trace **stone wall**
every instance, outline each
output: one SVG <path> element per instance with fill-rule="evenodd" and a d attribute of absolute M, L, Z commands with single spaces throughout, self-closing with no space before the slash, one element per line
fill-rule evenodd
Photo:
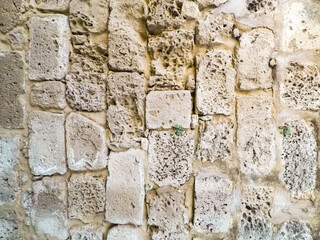
<path fill-rule="evenodd" d="M 318 161 L 320 90 L 320 3 L 316 0 L 70 0 L 0 0 L 0 239 L 13 240 L 66 240 L 139 240 L 189 240 L 303 240 L 320 239 L 320 187 Z"/>

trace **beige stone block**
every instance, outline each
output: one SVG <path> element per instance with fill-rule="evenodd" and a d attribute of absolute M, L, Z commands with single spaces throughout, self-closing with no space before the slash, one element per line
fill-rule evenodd
<path fill-rule="evenodd" d="M 74 227 L 70 230 L 70 234 L 71 240 L 84 240 L 82 239 L 91 240 L 103 240 L 104 238 L 105 228 L 103 227 L 98 226 L 90 224 L 86 224 L 88 225 Z"/>

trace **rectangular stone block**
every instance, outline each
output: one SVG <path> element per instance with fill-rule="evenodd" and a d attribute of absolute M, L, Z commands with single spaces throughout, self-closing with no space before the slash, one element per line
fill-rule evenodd
<path fill-rule="evenodd" d="M 139 240 L 144 239 L 143 236 L 141 229 L 135 227 L 130 225 L 118 225 L 113 227 L 109 230 L 107 239 L 110 240 L 119 240 L 123 239 L 128 240 Z"/>

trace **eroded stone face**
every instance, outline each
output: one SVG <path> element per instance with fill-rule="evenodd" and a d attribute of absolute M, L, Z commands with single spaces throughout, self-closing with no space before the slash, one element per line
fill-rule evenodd
<path fill-rule="evenodd" d="M 17 50 L 23 50 L 24 46 L 25 45 L 27 41 L 27 37 L 26 36 L 27 34 L 24 28 L 20 27 L 18 27 L 12 30 L 12 31 L 8 33 L 8 37 L 11 44 L 12 49 Z"/>
<path fill-rule="evenodd" d="M 198 3 L 200 9 L 203 9 L 209 7 L 218 7 L 223 4 L 229 1 L 230 0 L 197 0 L 197 4 Z"/>
<path fill-rule="evenodd" d="M 16 213 L 13 211 L 5 211 L 0 213 L 0 239 L 11 240 L 23 240 L 23 236 L 21 231 L 20 230 L 18 225 L 19 221 L 19 220 Z"/>
<path fill-rule="evenodd" d="M 274 12 L 278 5 L 278 0 L 246 0 L 246 4 L 247 10 L 248 10 L 252 13 L 263 14 L 270 14 L 270 12 Z"/>
<path fill-rule="evenodd" d="M 238 240 L 259 239 L 267 240 L 271 240 L 273 235 L 273 231 L 271 223 L 269 221 L 262 218 L 254 218 L 250 221 L 249 221 L 245 219 L 241 219 L 239 225 Z"/>
<path fill-rule="evenodd" d="M 30 2 L 31 6 L 38 8 L 38 9 L 47 10 L 63 11 L 67 10 L 69 4 L 69 0 L 31 0 Z"/>
<path fill-rule="evenodd" d="M 105 239 L 103 237 L 105 230 L 103 227 L 101 227 L 93 225 L 88 224 L 88 225 L 81 226 L 72 228 L 70 231 L 71 240 L 84 240 L 82 239 L 91 240 L 101 240 Z"/>
<path fill-rule="evenodd" d="M 123 239 L 128 240 L 138 240 L 142 239 L 142 235 L 140 229 L 132 226 L 130 225 L 118 225 L 111 228 L 108 233 L 108 240 L 119 240 Z"/>
<path fill-rule="evenodd" d="M 4 33 L 8 32 L 18 25 L 20 23 L 21 19 L 21 13 L 23 0 L 12 0 L 10 1 L 1 1 L 0 4 L 0 31 Z"/>
<path fill-rule="evenodd" d="M 301 239 L 308 240 L 313 240 L 311 228 L 309 224 L 307 222 L 292 220 L 293 221 L 286 222 L 282 225 L 275 237 L 275 240 L 297 240 Z"/>

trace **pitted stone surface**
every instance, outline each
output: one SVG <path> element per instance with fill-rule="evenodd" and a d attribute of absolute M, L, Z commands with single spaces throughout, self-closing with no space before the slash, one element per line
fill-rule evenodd
<path fill-rule="evenodd" d="M 247 10 L 248 10 L 253 13 L 264 14 L 269 14 L 274 11 L 275 11 L 278 5 L 278 0 L 246 0 L 246 2 Z"/>
<path fill-rule="evenodd" d="M 130 224 L 141 225 L 143 220 L 144 204 L 145 191 L 144 188 L 144 165 L 147 160 L 147 156 L 146 152 L 142 150 L 131 149 L 125 152 L 112 152 L 109 156 L 108 171 L 109 169 L 109 176 L 107 180 L 106 193 L 106 220 L 109 222 L 121 224 Z"/>
<path fill-rule="evenodd" d="M 238 107 L 237 114 L 238 120 L 237 140 L 238 152 L 240 159 L 240 169 L 243 174 L 260 176 L 269 174 L 275 165 L 275 123 L 272 114 L 273 104 L 271 98 L 263 97 L 242 96 L 237 98 L 238 101 L 237 106 Z"/>
<path fill-rule="evenodd" d="M 239 225 L 239 227 L 238 240 L 246 240 L 250 239 L 259 240 L 272 240 L 273 232 L 272 226 L 270 222 L 269 221 L 262 218 L 254 218 L 249 221 L 245 219 L 241 219 Z"/>
<path fill-rule="evenodd" d="M 8 33 L 8 37 L 11 44 L 12 49 L 17 50 L 23 50 L 24 46 L 25 45 L 27 41 L 27 37 L 26 36 L 27 34 L 24 28 L 20 27 L 18 27 L 12 30 L 12 31 Z"/>
<path fill-rule="evenodd" d="M 69 4 L 69 0 L 31 0 L 30 2 L 31 6 L 38 8 L 38 9 L 47 10 L 63 11 L 67 10 Z"/>
<path fill-rule="evenodd" d="M 12 0 L 8 1 L 4 0 L 6 1 L 0 1 L 0 31 L 4 33 L 8 32 L 14 28 L 20 23 L 21 19 L 21 13 L 23 2 L 22 0 Z"/>
<path fill-rule="evenodd" d="M 175 187 L 183 184 L 189 180 L 190 175 L 192 171 L 192 162 L 194 150 L 194 144 L 193 133 L 190 131 L 185 131 L 178 136 L 171 131 L 153 131 L 149 137 L 149 153 L 148 157 L 149 163 L 149 172 L 152 181 L 153 181 L 160 186 L 170 185 Z"/>
<path fill-rule="evenodd" d="M 257 28 L 247 32 L 243 33 L 240 39 L 240 45 L 237 52 L 236 64 L 237 72 L 237 79 L 241 90 L 267 89 L 272 87 L 273 81 L 272 74 L 272 70 L 269 64 L 273 50 L 275 46 L 274 35 L 272 31 L 265 28 Z"/>
<path fill-rule="evenodd" d="M 146 120 L 147 128 L 152 129 L 157 129 L 161 128 L 164 129 L 168 129 L 178 125 L 184 128 L 190 128 L 192 107 L 191 104 L 191 95 L 190 91 L 151 91 L 146 98 Z"/>
<path fill-rule="evenodd" d="M 320 107 L 320 92 L 319 87 L 320 83 L 319 68 L 315 65 L 305 65 L 295 62 L 291 62 L 285 69 L 283 73 L 283 78 L 280 82 L 280 94 L 282 102 L 288 106 L 289 108 L 301 110 L 310 110 L 317 111 Z"/>
<path fill-rule="evenodd" d="M 66 89 L 65 84 L 55 81 L 49 81 L 45 82 L 37 83 L 32 87 L 30 95 L 31 104 L 37 106 L 38 106 L 44 109 L 52 108 L 55 109 L 64 109 L 66 105 L 66 101 L 65 96 Z"/>
<path fill-rule="evenodd" d="M 211 172 L 203 170 L 195 177 L 195 199 L 194 224 L 195 228 L 198 232 L 205 233 L 212 233 L 227 232 L 232 226 L 232 221 L 233 223 L 231 212 L 232 199 L 232 195 L 233 185 L 231 181 L 226 175 L 216 172 Z"/>
<path fill-rule="evenodd" d="M 287 222 L 282 225 L 275 237 L 275 240 L 313 240 L 311 228 L 309 224 L 305 222 L 301 221 L 292 220 L 292 221 Z"/>
<path fill-rule="evenodd" d="M 18 225 L 19 221 L 19 220 L 16 213 L 13 211 L 5 211 L 0 213 L 0 239 L 7 240 L 23 240 L 23 236 L 21 231 L 20 230 Z"/>
<path fill-rule="evenodd" d="M 142 237 L 141 230 L 138 228 L 134 227 L 130 225 L 118 225 L 113 227 L 109 230 L 107 239 L 110 240 L 138 240 L 143 239 Z"/>
<path fill-rule="evenodd" d="M 209 7 L 218 7 L 223 4 L 229 1 L 230 0 L 197 0 L 197 4 L 198 3 L 200 9 L 203 9 Z"/>
<path fill-rule="evenodd" d="M 29 163 L 31 170 L 34 175 L 51 175 L 56 173 L 63 174 L 67 171 L 66 165 L 65 152 L 65 141 L 64 118 L 64 114 L 55 114 L 46 112 L 38 111 L 34 111 L 30 113 L 29 120 Z"/>
<path fill-rule="evenodd" d="M 178 229 L 178 230 L 174 232 L 172 231 L 162 230 L 154 231 L 152 234 L 152 240 L 167 240 L 171 239 L 178 240 L 182 240 L 189 239 L 189 235 L 188 231 L 184 228 L 182 229 Z"/>
<path fill-rule="evenodd" d="M 145 107 L 146 89 L 146 79 L 144 76 L 137 73 L 112 73 L 114 74 L 109 74 L 107 84 L 107 101 L 108 105 L 107 116 L 107 120 L 111 135 L 110 137 L 111 145 L 116 148 L 130 148 L 139 146 L 139 143 L 144 131 L 145 115 L 144 111 Z"/>
<path fill-rule="evenodd" d="M 29 57 L 30 67 L 29 78 L 32 80 L 58 80 L 63 78 L 67 74 L 69 61 L 69 44 L 70 34 L 68 21 L 68 17 L 60 14 L 56 14 L 52 15 L 47 15 L 43 17 L 36 16 L 31 18 L 30 23 L 30 48 Z"/>
<path fill-rule="evenodd" d="M 97 226 L 88 224 L 89 225 L 80 226 L 72 228 L 70 231 L 71 240 L 102 240 L 104 239 L 103 234 L 104 236 L 105 229 L 102 227 Z"/>
<path fill-rule="evenodd" d="M 70 169 L 75 171 L 86 170 L 94 170 L 105 169 L 107 165 L 107 156 L 108 152 L 106 140 L 106 133 L 104 128 L 100 126 L 96 123 L 86 118 L 79 114 L 74 113 L 70 113 L 66 119 L 66 141 L 67 153 L 68 165 Z"/>
<path fill-rule="evenodd" d="M 103 212 L 105 208 L 105 179 L 102 177 L 95 176 L 89 173 L 84 173 L 82 174 L 73 174 L 70 179 L 68 185 L 68 210 L 69 218 L 74 219 L 79 219 L 86 223 L 95 218 L 97 214 Z"/>
<path fill-rule="evenodd" d="M 230 115 L 233 111 L 234 98 L 235 78 L 235 72 L 233 68 L 232 57 L 232 52 L 225 50 L 218 50 L 214 49 L 209 51 L 205 54 L 197 57 L 197 72 L 196 101 L 196 105 L 200 115 L 206 115 L 219 114 Z"/>
<path fill-rule="evenodd" d="M 24 108 L 18 98 L 24 93 L 24 64 L 22 58 L 20 54 L 15 52 L 0 52 L 0 80 L 1 84 L 0 93 L 0 125 L 5 128 L 21 128 L 24 118 Z"/>
<path fill-rule="evenodd" d="M 315 137 L 314 128 L 312 124 L 302 120 L 297 120 L 289 119 L 283 124 L 290 127 L 290 135 L 282 138 L 282 142 L 281 159 L 283 166 L 282 172 L 280 178 L 283 182 L 288 190 L 290 190 L 293 197 L 300 198 L 312 195 L 316 184 L 317 158 L 317 141 Z"/>

